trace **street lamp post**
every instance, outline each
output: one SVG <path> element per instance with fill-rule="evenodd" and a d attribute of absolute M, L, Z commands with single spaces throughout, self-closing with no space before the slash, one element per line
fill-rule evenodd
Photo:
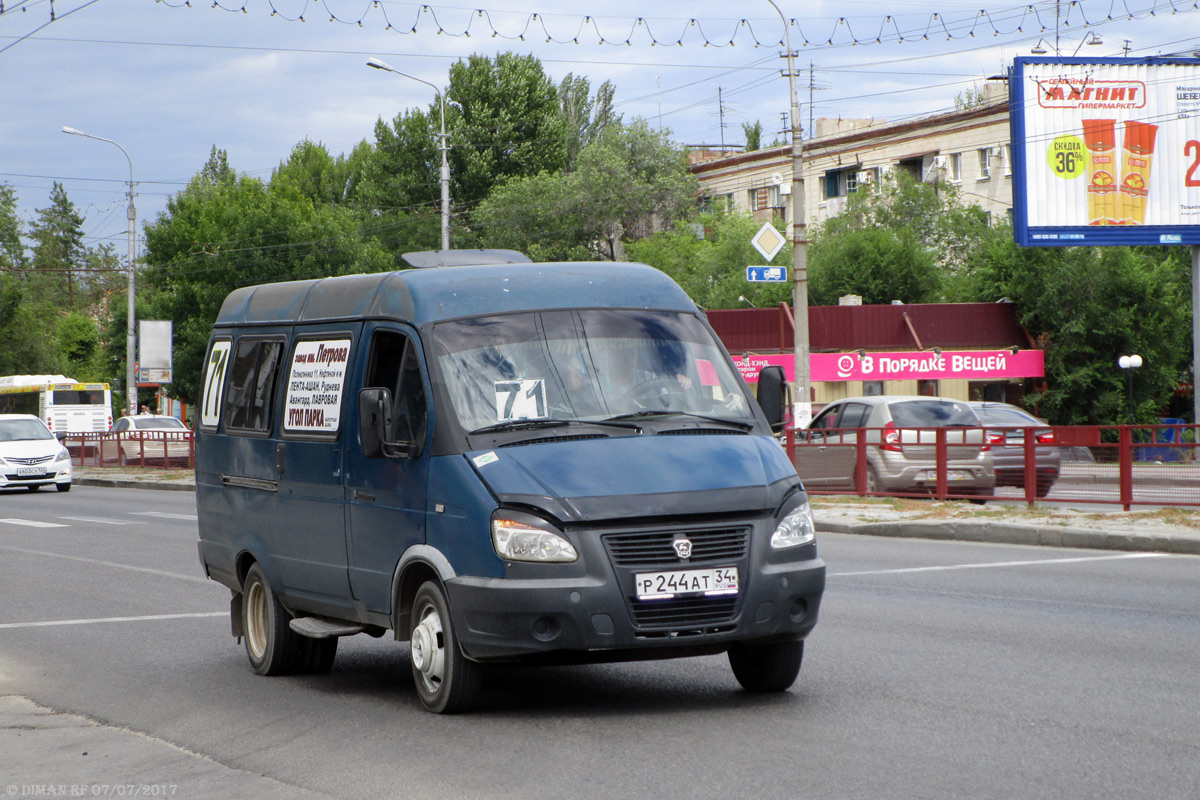
<path fill-rule="evenodd" d="M 128 266 L 127 270 L 128 286 L 127 293 L 128 297 L 126 366 L 126 413 L 132 415 L 138 412 L 138 399 L 135 363 L 136 359 L 135 265 L 136 261 L 136 217 L 133 169 L 132 161 L 127 151 L 118 143 L 109 139 L 89 134 L 64 125 L 62 131 L 67 134 L 80 136 L 112 144 L 122 151 L 129 163 L 130 175 L 128 183 L 128 206 L 127 210 L 128 228 Z"/>
<path fill-rule="evenodd" d="M 374 68 L 394 73 L 426 85 L 434 89 L 440 101 L 441 121 L 439 139 L 439 149 L 441 153 L 441 248 L 444 252 L 450 249 L 449 238 L 449 190 L 450 174 L 448 162 L 448 146 L 445 122 L 445 100 L 443 94 L 436 85 L 422 79 L 409 75 L 398 70 L 377 58 L 372 57 L 368 60 L 367 65 Z"/>
<path fill-rule="evenodd" d="M 1133 408 L 1133 394 L 1132 381 L 1133 371 L 1139 368 L 1143 365 L 1143 358 L 1139 355 L 1121 355 L 1118 360 L 1118 366 L 1125 371 L 1127 378 L 1129 423 L 1132 425 L 1134 421 Z"/>
<path fill-rule="evenodd" d="M 808 323 L 807 270 L 806 248 L 807 242 L 803 171 L 803 147 L 800 135 L 800 122 L 794 53 L 791 46 L 789 23 L 774 0 L 768 0 L 783 21 L 790 97 L 790 127 L 792 174 L 793 280 L 794 347 L 796 395 L 794 425 L 805 425 L 812 416 L 809 329 Z"/>

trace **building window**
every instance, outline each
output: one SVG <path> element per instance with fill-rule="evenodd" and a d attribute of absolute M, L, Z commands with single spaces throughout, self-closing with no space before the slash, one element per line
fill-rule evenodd
<path fill-rule="evenodd" d="M 962 153 L 951 153 L 948 158 L 948 166 L 949 180 L 952 182 L 961 182 L 962 178 Z"/>
<path fill-rule="evenodd" d="M 770 186 L 750 189 L 748 193 L 749 207 L 750 211 L 762 211 L 782 207 L 780 191 L 780 186 Z"/>
<path fill-rule="evenodd" d="M 705 195 L 700 198 L 700 210 L 707 212 L 721 212 L 726 213 L 734 210 L 733 194 L 720 194 L 718 195 Z"/>
<path fill-rule="evenodd" d="M 986 180 L 990 178 L 990 160 L 991 148 L 981 148 L 977 150 L 979 166 L 978 180 Z"/>
<path fill-rule="evenodd" d="M 884 381 L 863 381 L 862 392 L 864 396 L 882 396 L 884 393 Z"/>
<path fill-rule="evenodd" d="M 1011 145 L 1005 144 L 1003 148 L 1004 175 L 1007 177 L 1011 177 L 1012 171 L 1011 164 L 1012 166 L 1011 153 Z"/>
<path fill-rule="evenodd" d="M 917 384 L 917 394 L 923 396 L 938 396 L 939 392 L 939 383 L 937 379 L 918 379 Z"/>
<path fill-rule="evenodd" d="M 852 167 L 826 171 L 823 182 L 823 200 L 848 195 L 856 192 L 859 184 L 859 169 L 857 165 Z"/>

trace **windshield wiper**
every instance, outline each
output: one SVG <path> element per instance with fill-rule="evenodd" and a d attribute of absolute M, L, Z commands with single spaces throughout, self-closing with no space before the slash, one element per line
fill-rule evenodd
<path fill-rule="evenodd" d="M 633 419 L 685 416 L 720 424 L 732 426 L 744 430 L 751 430 L 756 426 L 753 424 L 731 419 L 712 416 L 682 411 L 666 411 L 645 410 L 631 413 L 618 415 L 606 421 L 612 422 Z"/>
<path fill-rule="evenodd" d="M 470 431 L 471 435 L 519 430 L 561 427 L 573 425 L 592 425 L 623 428 L 633 430 L 640 434 L 642 429 L 636 423 L 611 420 L 542 419 L 527 419 L 501 422 Z"/>

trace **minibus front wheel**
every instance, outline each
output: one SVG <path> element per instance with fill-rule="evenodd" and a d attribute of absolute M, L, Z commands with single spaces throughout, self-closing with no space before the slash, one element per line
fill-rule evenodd
<path fill-rule="evenodd" d="M 728 658 L 736 679 L 746 691 L 753 693 L 783 692 L 790 688 L 797 678 L 803 658 L 804 640 L 789 642 L 752 645 L 733 645 L 728 651 Z"/>
<path fill-rule="evenodd" d="M 410 617 L 410 651 L 412 671 L 418 695 L 424 707 L 434 713 L 453 713 L 467 710 L 473 702 L 481 684 L 481 666 L 463 657 L 453 626 L 445 596 L 439 584 L 432 580 L 421 585 L 415 596 Z"/>

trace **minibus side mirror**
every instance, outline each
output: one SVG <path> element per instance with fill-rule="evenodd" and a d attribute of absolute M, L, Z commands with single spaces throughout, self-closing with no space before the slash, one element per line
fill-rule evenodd
<path fill-rule="evenodd" d="M 391 441 L 388 436 L 393 427 L 392 412 L 392 400 L 390 391 L 383 388 L 367 388 L 359 392 L 359 434 L 363 455 L 368 458 L 398 457 L 403 458 L 411 457 L 415 452 L 417 443 Z"/>
<path fill-rule="evenodd" d="M 789 400 L 790 388 L 787 383 L 783 368 L 778 366 L 769 366 L 762 369 L 759 374 L 757 396 L 758 402 L 773 432 L 780 433 L 785 428 L 786 413 Z"/>

